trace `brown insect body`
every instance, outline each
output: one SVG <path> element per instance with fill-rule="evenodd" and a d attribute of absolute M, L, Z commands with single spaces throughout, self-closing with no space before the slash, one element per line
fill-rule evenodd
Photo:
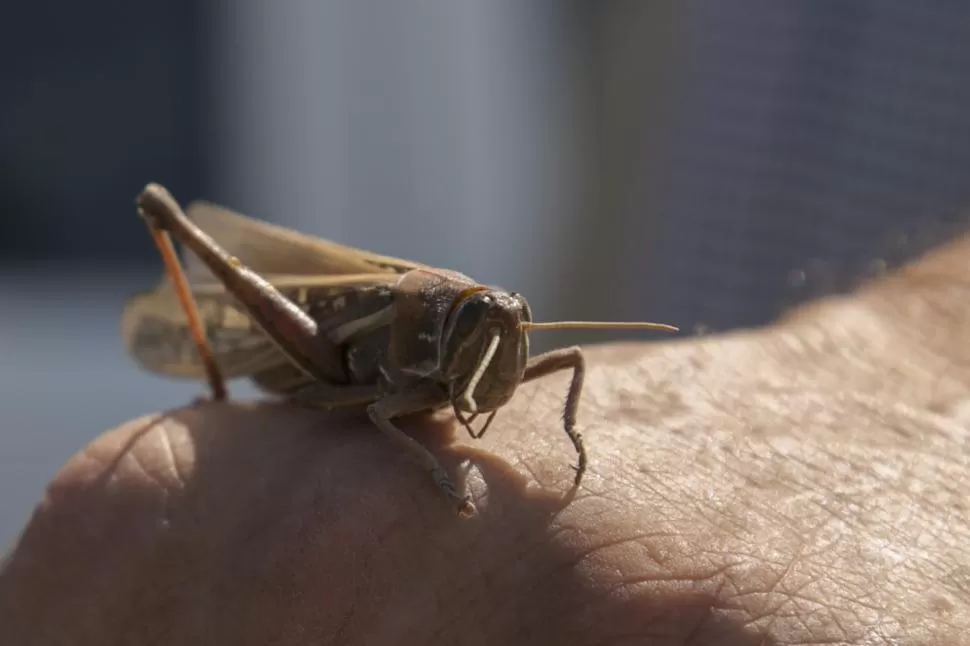
<path fill-rule="evenodd" d="M 494 411 L 506 403 L 522 380 L 529 357 L 527 335 L 523 333 L 522 321 L 532 321 L 528 305 L 521 296 L 481 285 L 461 273 L 441 270 L 415 269 L 404 275 L 395 287 L 395 315 L 391 323 L 386 369 L 391 388 L 415 378 L 431 380 L 440 385 L 449 401 L 467 413 Z M 499 335 L 497 347 L 469 396 L 475 408 L 455 398 L 465 392 L 480 365 L 491 341 L 492 335 Z"/>
<path fill-rule="evenodd" d="M 414 454 L 463 516 L 475 512 L 468 498 L 460 495 L 432 454 L 393 425 L 391 419 L 407 413 L 450 406 L 473 438 L 482 436 L 497 410 L 507 403 L 521 383 L 563 369 L 572 369 L 573 377 L 565 404 L 564 427 L 580 458 L 575 480 L 578 486 L 586 466 L 585 445 L 574 427 L 585 367 L 579 348 L 565 348 L 529 358 L 528 329 L 564 326 L 589 327 L 594 324 L 534 324 L 527 302 L 521 295 L 482 285 L 465 275 L 342 246 L 256 221 L 204 202 L 192 204 L 187 217 L 164 187 L 149 184 L 137 202 L 164 254 L 168 232 L 193 253 L 185 261 L 188 278 L 166 258 L 170 279 L 151 292 L 134 297 L 126 308 L 122 324 L 127 351 L 147 370 L 172 376 L 211 380 L 214 393 L 224 393 L 221 378 L 249 377 L 262 390 L 288 397 L 301 404 L 322 407 L 365 405 L 372 420 L 387 436 Z M 675 330 L 669 326 L 643 323 L 594 325 Z M 489 414 L 482 429 L 474 432 L 470 424 L 479 414 Z M 200 334 L 193 333 L 192 321 L 199 320 Z"/>

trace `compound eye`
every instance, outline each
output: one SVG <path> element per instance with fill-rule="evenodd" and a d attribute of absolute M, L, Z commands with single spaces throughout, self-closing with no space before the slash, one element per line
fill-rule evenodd
<path fill-rule="evenodd" d="M 481 322 L 485 319 L 491 304 L 491 299 L 487 296 L 470 299 L 460 306 L 457 313 L 455 323 L 452 334 L 453 338 L 460 340 L 469 339 L 479 327 Z"/>
<path fill-rule="evenodd" d="M 531 309 L 526 300 L 516 293 L 513 293 L 513 296 L 515 296 L 519 302 L 520 308 L 520 314 L 523 321 L 528 322 L 532 322 L 532 314 Z"/>

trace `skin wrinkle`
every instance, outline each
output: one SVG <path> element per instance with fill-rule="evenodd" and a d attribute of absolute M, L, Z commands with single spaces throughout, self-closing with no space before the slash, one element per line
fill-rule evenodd
<path fill-rule="evenodd" d="M 710 599 L 712 595 L 694 591 L 684 595 L 692 598 L 695 611 L 686 616 L 684 612 L 674 622 L 661 615 L 661 610 L 648 608 L 635 624 L 627 628 L 607 623 L 607 635 L 598 643 L 611 645 L 629 643 L 638 644 L 649 643 L 671 643 L 680 644 L 685 642 L 688 634 L 695 634 L 704 628 L 710 616 L 711 602 L 704 603 L 704 599 Z M 627 601 L 631 594 L 612 593 L 603 596 L 617 602 Z M 632 586 L 624 586 L 618 592 L 632 592 L 633 595 L 641 593 Z M 578 607 L 575 612 L 582 613 L 584 608 Z M 647 595 L 654 591 L 647 589 Z"/>
<path fill-rule="evenodd" d="M 853 465 L 854 467 L 858 467 L 860 465 Z"/>
<path fill-rule="evenodd" d="M 163 456 L 168 459 L 174 480 L 179 488 L 184 487 L 185 482 L 185 478 L 179 466 L 179 461 L 168 435 L 163 428 L 156 428 L 159 440 L 164 449 Z"/>
<path fill-rule="evenodd" d="M 429 555 L 428 560 L 448 562 L 459 558 L 467 562 L 472 559 L 476 567 L 474 568 L 476 575 L 469 578 L 475 585 L 458 586 L 451 589 L 449 596 L 453 603 L 461 604 L 458 600 L 477 591 L 480 586 L 488 586 L 489 573 L 480 560 L 474 557 L 475 553 L 469 553 L 465 550 L 457 550 L 448 541 L 440 540 L 434 536 L 427 538 L 435 549 L 435 554 Z M 450 572 L 443 571 L 437 576 L 429 579 L 429 583 L 433 583 L 442 589 L 446 588 L 445 583 L 450 580 Z M 444 602 L 442 608 L 448 605 Z"/>
<path fill-rule="evenodd" d="M 655 584 L 659 582 L 667 584 L 680 583 L 701 583 L 712 582 L 718 584 L 718 591 L 723 586 L 724 576 L 733 565 L 721 566 L 710 572 L 702 575 L 686 576 L 670 576 L 658 577 L 654 575 L 648 576 L 629 576 L 618 573 L 617 581 L 605 586 L 601 592 L 605 595 L 609 595 L 618 590 L 627 589 L 644 584 Z"/>
<path fill-rule="evenodd" d="M 819 642 L 827 642 L 836 643 L 850 640 L 852 634 L 860 631 L 852 627 L 848 627 L 835 620 L 832 609 L 820 606 L 816 602 L 809 608 L 798 605 L 796 614 L 783 615 L 775 614 L 746 624 L 764 633 L 792 635 L 791 639 L 810 641 L 814 643 Z"/>
<path fill-rule="evenodd" d="M 563 431 L 562 418 L 567 381 L 557 374 L 524 385 L 518 390 L 515 397 L 517 406 L 521 396 L 532 416 L 529 429 L 524 428 L 511 439 L 503 434 L 490 431 L 480 442 L 483 447 L 490 449 L 500 442 L 510 449 L 516 457 L 515 467 L 527 469 L 530 477 L 544 486 L 561 488 L 559 481 L 567 478 L 572 479 L 572 472 L 567 473 L 563 468 L 566 464 L 573 464 L 577 458 L 568 438 Z M 579 430 L 589 442 L 587 424 L 584 419 L 595 418 L 587 398 L 588 391 L 584 389 L 578 421 Z M 555 472 L 548 469 L 550 462 L 546 458 L 549 454 L 549 447 L 545 446 L 548 439 L 555 443 L 556 451 L 555 456 L 562 455 L 555 467 Z M 521 427 L 516 419 L 512 419 L 508 411 L 504 411 L 507 424 Z M 584 478 L 589 479 L 594 468 L 592 463 Z M 519 419 L 526 418 L 519 414 Z"/>
<path fill-rule="evenodd" d="M 708 473 L 697 472 L 697 477 L 702 477 L 706 479 L 705 485 L 693 488 L 704 490 L 719 484 L 731 487 L 731 494 L 719 496 L 714 500 L 705 498 L 694 497 L 689 504 L 699 512 L 706 508 L 715 512 L 726 524 L 713 522 L 710 517 L 705 516 L 711 529 L 724 528 L 732 526 L 739 531 L 744 531 L 744 525 L 732 515 L 730 511 L 721 505 L 716 504 L 716 500 L 732 499 L 739 495 L 744 495 L 744 482 L 754 482 L 747 473 L 724 462 L 714 462 L 710 467 L 716 467 L 719 472 L 713 470 Z M 725 470 L 731 473 L 739 481 L 733 485 L 722 477 Z M 683 499 L 690 496 L 690 491 L 683 489 L 676 492 L 675 498 Z M 747 504 L 743 500 L 741 504 Z"/>
<path fill-rule="evenodd" d="M 522 592 L 521 599 L 532 599 L 537 597 L 536 592 L 540 587 L 544 585 L 547 579 L 555 578 L 557 572 L 565 576 L 577 567 L 577 564 L 570 562 L 555 563 L 546 571 L 537 573 L 529 578 L 529 583 L 517 587 Z M 493 617 L 499 620 L 503 619 L 507 621 L 516 615 L 522 608 L 521 602 L 509 601 L 503 601 L 498 608 L 493 609 Z M 520 569 L 523 561 L 513 561 L 507 569 Z"/>
<path fill-rule="evenodd" d="M 542 556 L 547 544 L 544 540 L 520 534 L 511 536 L 505 540 L 507 552 L 511 555 L 499 563 L 492 562 L 486 565 L 481 563 L 481 556 L 477 560 L 479 564 L 477 569 L 481 574 L 482 587 L 487 590 L 491 589 L 502 590 L 502 580 L 528 568 L 527 564 Z M 569 537 L 576 534 L 576 530 L 565 523 L 560 523 L 549 528 L 550 535 L 555 542 L 567 542 L 574 540 Z M 479 610 L 487 613 L 482 617 L 490 622 L 502 620 L 502 608 L 489 607 L 489 604 L 478 604 Z M 530 591 L 545 580 L 546 576 L 541 572 L 536 572 L 531 578 L 531 582 L 527 587 L 517 586 L 523 591 L 522 598 L 527 599 L 531 598 Z M 517 603 L 511 602 L 511 608 L 504 611 L 506 615 L 515 614 Z"/>
<path fill-rule="evenodd" d="M 168 485 L 158 475 L 154 473 L 155 469 L 151 469 L 145 466 L 138 454 L 138 450 L 136 449 L 126 453 L 124 457 L 127 463 L 133 465 L 136 471 L 141 474 L 152 484 L 156 484 L 162 493 L 167 493 Z"/>
<path fill-rule="evenodd" d="M 117 479 L 117 470 L 121 461 L 125 456 L 125 452 L 118 452 L 110 456 L 100 447 L 89 445 L 73 456 L 69 462 L 61 471 L 71 478 L 77 477 L 81 480 L 90 482 L 97 481 L 106 488 L 113 484 Z M 55 481 L 49 485 L 46 495 L 57 491 L 59 484 Z"/>
<path fill-rule="evenodd" d="M 534 414 L 536 400 L 541 396 L 547 395 L 549 390 L 548 386 L 540 385 L 536 381 L 530 389 L 522 388 L 516 393 L 516 397 L 521 398 L 525 405 L 524 412 L 526 416 L 530 417 Z M 563 378 L 562 383 L 565 384 L 566 382 Z M 541 392 L 545 389 L 547 393 Z"/>
<path fill-rule="evenodd" d="M 378 569 L 382 566 L 378 563 L 374 566 Z M 407 491 L 409 496 L 414 495 L 410 493 L 410 490 L 405 490 Z M 300 510 L 296 510 L 296 514 L 300 514 Z M 383 552 L 377 552 L 377 554 L 383 554 Z"/>
<path fill-rule="evenodd" d="M 585 561 L 594 560 L 603 553 L 608 552 L 614 548 L 624 548 L 634 545 L 647 538 L 655 539 L 666 536 L 664 533 L 654 532 L 643 532 L 643 533 L 615 536 L 605 540 L 599 540 L 574 554 L 577 567 L 582 567 Z M 644 550 L 653 560 L 658 569 L 663 569 L 662 559 L 655 558 L 648 550 Z M 623 578 L 618 571 L 616 579 Z M 667 581 L 672 581 L 672 578 L 662 577 Z M 607 585 L 612 581 L 606 580 Z M 644 566 L 643 562 L 637 565 Z M 659 572 L 657 578 L 661 578 Z"/>
<path fill-rule="evenodd" d="M 485 572 L 479 568 L 477 576 L 470 577 L 472 582 L 455 589 L 451 596 L 453 605 L 457 611 L 448 612 L 447 608 L 439 614 L 440 624 L 433 632 L 428 635 L 426 642 L 430 644 L 440 643 L 440 637 L 451 632 L 459 632 L 462 625 L 469 621 L 468 613 L 472 613 L 472 621 L 476 620 L 480 623 L 484 623 L 490 618 L 481 612 L 488 607 L 478 602 L 474 594 L 476 590 L 488 590 L 488 585 Z"/>
<path fill-rule="evenodd" d="M 767 586 L 763 589 L 747 592 L 734 597 L 733 601 L 741 607 L 748 608 L 753 603 L 762 605 L 763 611 L 750 613 L 747 625 L 758 626 L 760 630 L 774 633 L 776 627 L 784 626 L 790 631 L 790 623 L 800 624 L 799 628 L 804 631 L 809 630 L 806 620 L 812 616 L 821 613 L 830 619 L 835 606 L 831 602 L 833 597 L 825 595 L 812 596 L 802 591 L 811 588 L 817 588 L 823 574 L 799 576 L 801 582 Z M 789 565 L 791 569 L 800 566 L 796 555 Z M 795 612 L 782 612 L 785 607 L 793 607 Z M 841 631 L 845 635 L 845 625 L 837 624 Z M 836 638 L 840 635 L 826 634 L 826 638 Z M 785 572 L 787 577 L 792 578 L 790 569 Z"/>
<path fill-rule="evenodd" d="M 510 568 L 514 573 L 520 568 L 523 561 L 531 558 L 534 553 L 541 555 L 546 543 L 526 536 L 512 536 L 508 541 L 503 541 L 508 547 L 505 552 L 507 556 L 506 561 L 500 564 L 482 565 L 480 559 L 476 559 L 476 569 L 481 577 L 481 587 L 487 589 L 502 586 L 497 582 L 509 575 Z M 513 616 L 522 609 L 514 606 L 505 611 L 501 605 L 489 609 L 488 619 L 492 622 L 503 616 Z M 567 531 L 567 526 L 561 524 L 558 530 L 553 531 L 554 540 L 560 540 L 560 536 Z M 530 580 L 540 583 L 549 576 L 539 572 Z M 523 597 L 528 599 L 529 595 L 521 585 L 516 587 L 523 592 Z M 502 549 L 503 545 L 489 542 L 492 547 Z M 443 629 L 435 634 L 440 637 L 448 632 Z M 429 640 L 428 643 L 439 643 L 434 640 Z M 482 603 L 475 607 L 484 607 Z"/>
<path fill-rule="evenodd" d="M 712 579 L 721 579 L 717 583 L 717 588 L 713 591 L 711 608 L 712 612 L 702 617 L 688 633 L 684 637 L 683 642 L 685 646 L 692 646 L 699 638 L 703 630 L 709 625 L 714 609 L 722 595 L 728 580 L 728 576 L 722 576 L 718 577 L 719 574 L 726 574 L 728 569 L 733 566 L 729 564 L 725 566 L 723 570 L 715 575 Z"/>
<path fill-rule="evenodd" d="M 516 599 L 501 599 L 491 610 L 491 619 L 499 622 L 506 621 L 515 626 L 518 622 L 514 619 L 524 611 L 532 617 L 532 623 L 539 625 L 543 621 L 557 621 L 562 619 L 555 615 L 555 611 L 551 609 L 544 611 L 538 610 L 539 614 L 532 615 L 537 609 L 532 608 L 537 600 L 549 594 L 548 590 L 543 594 L 534 594 L 543 585 L 561 578 L 569 578 L 576 567 L 573 557 L 567 560 L 542 558 L 545 554 L 540 544 L 522 556 L 537 552 L 542 567 L 531 566 L 531 572 L 523 567 L 525 563 L 521 558 L 511 561 L 494 572 L 491 578 L 496 589 L 503 589 L 502 583 L 504 579 L 518 581 L 525 575 L 528 582 L 505 587 L 511 587 L 522 592 Z M 522 630 L 527 630 L 527 624 L 521 623 Z M 579 533 L 571 532 L 570 535 L 580 537 Z M 522 643 L 531 643 L 526 638 Z"/>

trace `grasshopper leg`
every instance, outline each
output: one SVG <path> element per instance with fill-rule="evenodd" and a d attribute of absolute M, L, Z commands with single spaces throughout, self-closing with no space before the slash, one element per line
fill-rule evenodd
<path fill-rule="evenodd" d="M 337 386 L 316 382 L 312 382 L 288 394 L 286 400 L 295 405 L 310 408 L 328 410 L 359 406 L 372 403 L 380 398 L 380 392 L 377 385 L 355 385 Z"/>
<path fill-rule="evenodd" d="M 423 392 L 412 392 L 389 395 L 369 405 L 367 411 L 372 422 L 390 439 L 413 455 L 430 474 L 436 485 L 455 506 L 459 516 L 467 518 L 475 514 L 476 510 L 469 497 L 460 495 L 452 481 L 438 461 L 429 450 L 395 426 L 391 419 L 397 416 L 430 408 L 440 402 L 440 397 Z"/>
<path fill-rule="evenodd" d="M 587 466 L 587 454 L 582 435 L 575 430 L 577 413 L 585 374 L 585 361 L 580 347 L 574 346 L 550 351 L 532 358 L 527 365 L 523 381 L 530 381 L 564 369 L 572 369 L 573 373 L 569 389 L 567 393 L 563 414 L 564 430 L 571 441 L 578 455 L 578 465 L 573 467 L 576 472 L 574 484 L 579 486 Z"/>
<path fill-rule="evenodd" d="M 146 221 L 149 231 L 158 249 L 182 309 L 185 313 L 191 335 L 203 364 L 214 400 L 221 401 L 227 399 L 228 393 L 223 375 L 217 364 L 207 339 L 204 325 L 186 276 L 169 234 L 155 226 L 151 221 Z"/>
<path fill-rule="evenodd" d="M 261 276 L 245 266 L 187 218 L 173 196 L 162 186 L 150 183 L 139 196 L 137 202 L 140 212 L 153 228 L 167 232 L 196 255 L 235 298 L 254 322 L 271 338 L 290 360 L 312 378 L 324 382 L 330 377 L 323 368 L 331 360 L 333 346 L 320 335 L 316 322 Z"/>

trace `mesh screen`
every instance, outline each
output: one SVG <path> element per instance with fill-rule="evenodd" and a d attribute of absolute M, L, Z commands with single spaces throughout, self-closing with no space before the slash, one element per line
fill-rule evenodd
<path fill-rule="evenodd" d="M 896 264 L 963 227 L 970 188 L 970 3 L 893 1 L 844 2 L 694 1 L 682 4 L 671 103 L 672 126 L 665 155 L 666 176 L 651 208 L 660 218 L 651 233 L 655 242 L 649 255 L 640 254 L 632 270 L 658 278 L 648 307 L 652 318 L 719 329 L 766 322 L 800 299 L 847 287 L 861 276 Z"/>

